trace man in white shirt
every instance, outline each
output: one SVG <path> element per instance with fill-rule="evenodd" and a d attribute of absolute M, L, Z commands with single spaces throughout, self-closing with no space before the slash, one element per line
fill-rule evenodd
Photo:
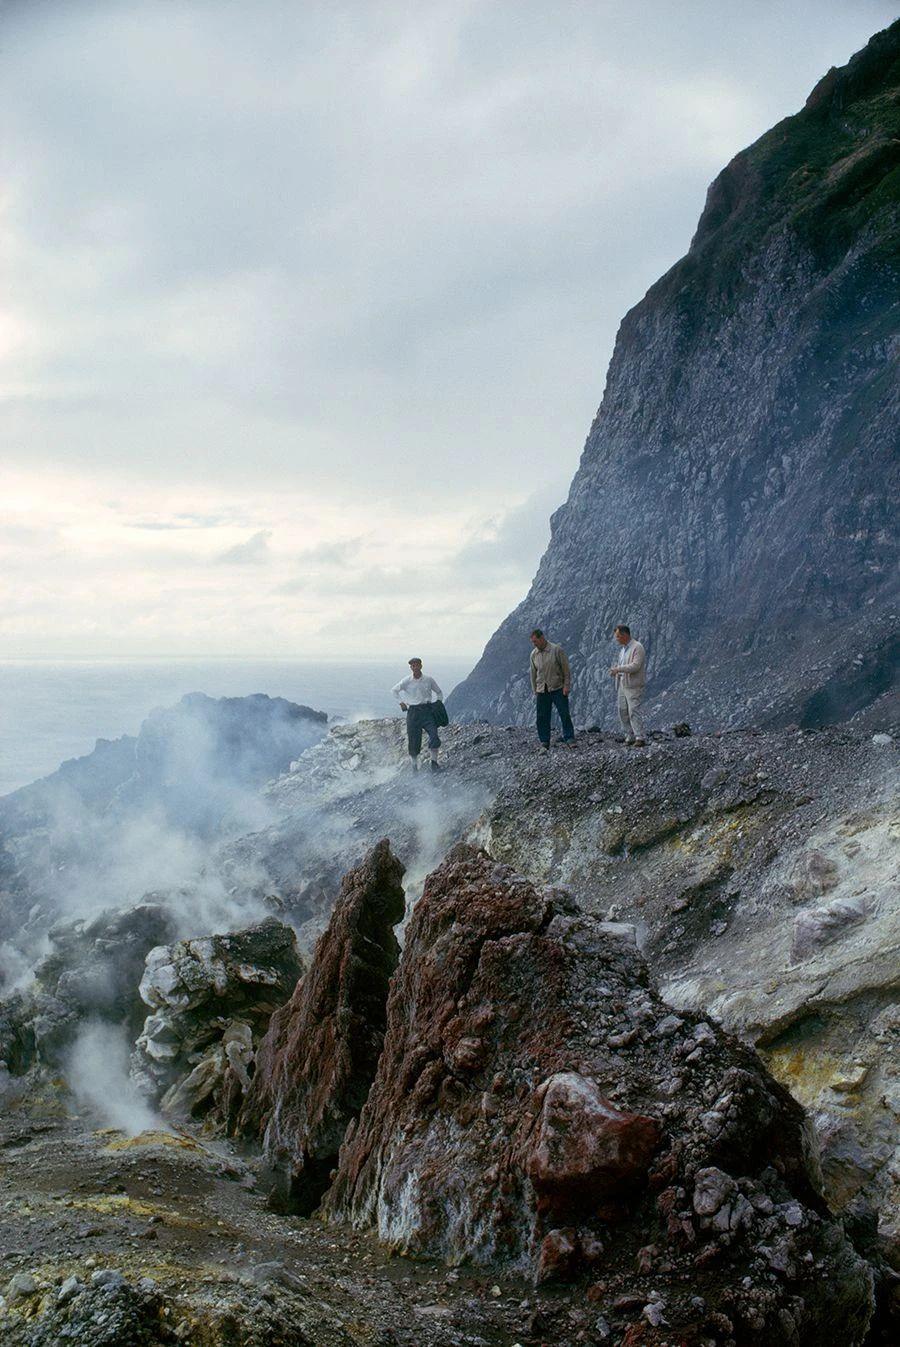
<path fill-rule="evenodd" d="M 414 771 L 418 769 L 418 757 L 421 750 L 423 729 L 428 735 L 431 771 L 435 773 L 441 771 L 438 761 L 438 751 L 441 743 L 432 704 L 436 700 L 443 701 L 443 694 L 436 680 L 422 673 L 422 659 L 413 658 L 409 660 L 411 674 L 396 684 L 392 690 L 407 718 L 408 749 Z"/>
<path fill-rule="evenodd" d="M 646 746 L 646 741 L 641 706 L 644 697 L 646 680 L 646 654 L 644 646 L 638 641 L 632 638 L 629 626 L 619 623 L 614 630 L 615 639 L 621 648 L 617 662 L 608 670 L 616 683 L 619 716 L 626 735 L 625 742 L 627 746 L 641 748 Z"/>

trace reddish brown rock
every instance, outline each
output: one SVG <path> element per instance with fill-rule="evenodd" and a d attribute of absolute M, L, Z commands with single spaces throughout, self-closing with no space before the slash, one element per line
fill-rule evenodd
<path fill-rule="evenodd" d="M 620 1111 L 603 1099 L 595 1083 L 576 1072 L 564 1072 L 551 1077 L 538 1092 L 541 1111 L 531 1139 L 526 1170 L 538 1197 L 538 1212 L 549 1217 L 564 1212 L 580 1211 L 587 1215 L 606 1207 L 643 1181 L 661 1138 L 661 1127 L 655 1118 Z"/>
<path fill-rule="evenodd" d="M 347 1125 L 359 1115 L 373 1079 L 383 1043 L 388 985 L 400 952 L 393 928 L 404 914 L 403 868 L 384 839 L 371 850 L 360 865 L 346 875 L 328 927 L 319 940 L 308 972 L 298 985 L 291 1000 L 274 1014 L 257 1056 L 256 1073 L 238 1120 L 238 1132 L 261 1140 L 273 1180 L 272 1203 L 305 1214 L 313 1211 L 327 1186 Z"/>
<path fill-rule="evenodd" d="M 543 1237 L 538 1254 L 536 1270 L 536 1281 L 541 1282 L 552 1280 L 570 1281 L 577 1272 L 582 1256 L 581 1243 L 578 1232 L 573 1228 L 551 1230 Z"/>
<path fill-rule="evenodd" d="M 407 929 L 404 952 L 390 991 L 384 1049 L 366 1105 L 342 1145 L 336 1179 L 322 1202 L 325 1216 L 376 1229 L 384 1243 L 407 1254 L 530 1274 L 538 1282 L 602 1276 L 611 1304 L 625 1291 L 636 1297 L 634 1341 L 697 1342 L 697 1297 L 710 1312 L 727 1308 L 740 1347 L 761 1341 L 779 1347 L 806 1340 L 845 1346 L 861 1343 L 871 1310 L 871 1276 L 816 1195 L 802 1109 L 769 1077 L 755 1054 L 693 1015 L 673 1014 L 647 984 L 646 968 L 627 930 L 579 913 L 565 892 L 539 889 L 471 848 L 456 848 L 429 878 Z M 708 1268 L 694 1262 L 700 1248 L 716 1253 Z"/>

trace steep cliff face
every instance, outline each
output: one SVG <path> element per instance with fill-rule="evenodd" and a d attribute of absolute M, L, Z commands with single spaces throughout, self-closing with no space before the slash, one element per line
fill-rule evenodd
<path fill-rule="evenodd" d="M 650 711 L 670 721 L 685 716 L 699 724 L 828 724 L 860 714 L 878 722 L 896 714 L 898 633 L 897 516 L 900 426 L 900 20 L 818 85 L 803 108 L 735 158 L 713 184 L 690 250 L 623 319 L 604 394 L 567 501 L 554 516 L 551 541 L 528 596 L 491 638 L 479 663 L 450 699 L 456 717 L 522 722 L 532 714 L 527 676 L 528 632 L 537 624 L 566 645 L 573 662 L 576 720 L 609 722 L 614 710 L 609 676 L 614 622 L 627 620 L 650 651 Z"/>

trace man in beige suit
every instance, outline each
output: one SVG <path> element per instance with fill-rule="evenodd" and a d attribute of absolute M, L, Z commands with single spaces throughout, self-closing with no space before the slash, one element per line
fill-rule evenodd
<path fill-rule="evenodd" d="M 625 731 L 627 747 L 645 748 L 646 743 L 641 706 L 644 696 L 646 680 L 646 654 L 644 646 L 631 636 L 630 628 L 625 624 L 615 626 L 614 636 L 621 649 L 617 663 L 610 668 L 610 674 L 616 681 L 619 717 Z"/>

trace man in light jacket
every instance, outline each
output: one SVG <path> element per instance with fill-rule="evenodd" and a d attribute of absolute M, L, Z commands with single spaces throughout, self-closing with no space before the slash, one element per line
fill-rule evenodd
<path fill-rule="evenodd" d="M 414 772 L 418 767 L 418 757 L 421 750 L 423 731 L 427 732 L 432 774 L 441 771 L 438 761 L 438 752 L 441 744 L 434 712 L 431 705 L 434 700 L 443 701 L 443 693 L 434 679 L 422 673 L 422 659 L 415 657 L 408 661 L 412 673 L 396 684 L 392 690 L 407 718 L 408 750 Z"/>
<path fill-rule="evenodd" d="M 644 696 L 646 680 L 646 654 L 644 646 L 632 636 L 628 624 L 618 624 L 614 631 L 615 638 L 621 648 L 617 663 L 610 668 L 610 674 L 616 681 L 619 716 L 626 735 L 625 742 L 628 747 L 645 747 L 646 741 L 641 706 Z"/>
<path fill-rule="evenodd" d="M 542 753 L 549 751 L 552 711 L 555 706 L 561 722 L 564 743 L 570 748 L 574 747 L 574 729 L 569 710 L 569 697 L 571 678 L 569 662 L 561 645 L 548 641 L 541 629 L 534 629 L 531 634 L 532 650 L 530 660 L 531 686 L 536 699 L 536 711 L 537 733 Z"/>

